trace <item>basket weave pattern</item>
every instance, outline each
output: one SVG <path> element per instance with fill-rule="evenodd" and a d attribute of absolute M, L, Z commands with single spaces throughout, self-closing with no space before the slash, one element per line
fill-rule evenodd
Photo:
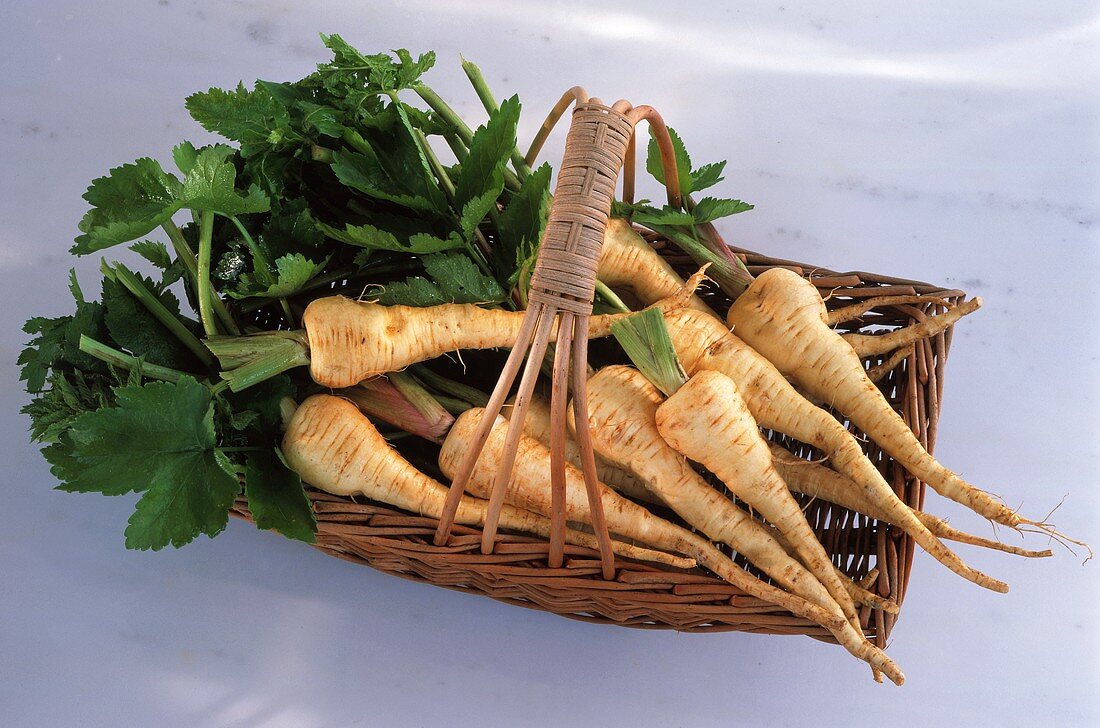
<path fill-rule="evenodd" d="M 598 552 L 567 544 L 565 566 L 555 569 L 547 566 L 548 541 L 501 532 L 494 554 L 479 553 L 481 530 L 455 525 L 448 545 L 437 547 L 431 542 L 438 522 L 377 503 L 309 490 L 319 526 L 315 547 L 326 553 L 399 576 L 483 595 L 502 601 L 585 621 L 641 628 L 701 632 L 734 630 L 773 634 L 802 634 L 833 642 L 824 628 L 743 592 L 703 570 L 684 571 L 616 559 L 616 579 L 602 579 Z M 899 530 L 832 504 L 801 497 L 810 524 L 837 565 L 858 580 L 877 567 L 880 575 L 871 590 L 902 602 L 914 554 L 914 542 Z M 933 448 L 943 386 L 944 366 L 951 338 L 951 330 L 919 343 L 912 354 L 879 382 L 884 393 L 930 453 Z M 923 283 L 859 272 L 843 274 L 735 249 L 754 274 L 775 265 L 791 268 L 811 279 L 828 299 L 830 308 L 872 296 L 931 294 L 955 304 L 964 294 Z M 932 304 L 880 306 L 862 318 L 841 326 L 846 331 L 876 331 L 900 327 L 943 309 Z M 906 504 L 918 509 L 923 503 L 925 487 L 868 442 L 863 448 Z M 860 614 L 868 635 L 883 647 L 897 617 L 864 608 Z M 647 238 L 681 273 L 693 272 L 695 264 L 654 236 Z M 703 296 L 712 307 L 723 313 L 730 303 L 720 292 L 710 291 Z M 813 449 L 766 434 L 807 458 L 819 457 Z M 243 498 L 234 505 L 234 516 L 251 518 Z"/>

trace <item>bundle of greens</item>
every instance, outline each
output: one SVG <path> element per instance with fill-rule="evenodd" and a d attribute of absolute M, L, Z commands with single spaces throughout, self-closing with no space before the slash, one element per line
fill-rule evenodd
<path fill-rule="evenodd" d="M 550 201 L 550 165 L 528 168 L 516 146 L 520 104 L 516 95 L 497 103 L 474 64 L 462 64 L 489 118 L 475 131 L 421 79 L 434 64 L 435 54 L 361 54 L 337 35 L 321 36 L 334 58 L 297 83 L 258 81 L 254 86 L 196 92 L 185 104 L 198 124 L 232 142 L 198 147 L 186 140 L 172 150 L 173 170 L 146 156 L 93 181 L 84 196 L 90 206 L 71 252 L 82 256 L 125 244 L 154 274 L 144 276 L 127 263 L 103 261 L 100 300 L 85 295 L 73 274 L 74 314 L 54 319 L 32 318 L 23 329 L 33 337 L 18 359 L 32 401 L 23 409 L 63 491 L 140 495 L 125 534 L 128 548 L 158 549 L 221 533 L 241 489 L 258 526 L 309 542 L 317 529 L 299 474 L 287 466 L 278 445 L 294 403 L 323 388 L 298 367 L 309 360 L 300 329 L 303 312 L 313 299 L 339 293 L 389 306 L 427 307 L 455 303 L 505 311 L 522 306 Z M 675 237 L 703 261 L 722 258 L 702 242 L 710 219 L 750 208 L 740 201 L 705 199 L 691 211 L 654 208 L 643 202 L 622 210 Z M 405 429 L 425 428 L 426 386 L 453 409 L 461 383 L 441 384 L 425 369 L 419 377 L 394 375 L 367 400 L 387 414 L 412 412 Z M 677 136 L 679 172 L 685 191 L 701 190 L 721 180 L 722 163 L 694 170 Z M 647 167 L 661 180 L 664 173 L 654 148 Z"/>

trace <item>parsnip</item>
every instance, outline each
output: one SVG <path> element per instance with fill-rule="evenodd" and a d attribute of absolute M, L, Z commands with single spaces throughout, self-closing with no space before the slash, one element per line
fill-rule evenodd
<path fill-rule="evenodd" d="M 839 610 L 837 603 L 820 582 L 784 549 L 769 529 L 705 482 L 661 436 L 655 421 L 657 408 L 666 398 L 637 370 L 624 366 L 609 366 L 600 370 L 588 380 L 589 424 L 595 448 L 602 457 L 637 474 L 650 490 L 688 523 L 715 541 L 726 543 L 786 589 L 826 609 Z M 862 589 L 846 583 L 846 589 L 865 598 Z M 871 600 L 878 606 L 883 606 L 879 600 Z"/>
<path fill-rule="evenodd" d="M 740 337 L 811 396 L 828 403 L 844 414 L 863 432 L 899 463 L 942 495 L 963 504 L 985 517 L 1008 526 L 1041 525 L 1021 517 L 1005 505 L 944 467 L 926 451 L 914 434 L 867 376 L 856 351 L 828 327 L 828 312 L 816 288 L 800 276 L 784 269 L 772 269 L 760 275 L 729 310 L 728 320 Z"/>
<path fill-rule="evenodd" d="M 806 600 L 760 581 L 743 570 L 705 539 L 655 516 L 644 508 L 616 494 L 605 486 L 600 487 L 600 496 L 609 530 L 620 535 L 657 548 L 691 555 L 700 564 L 746 593 L 775 604 L 826 627 L 849 652 L 872 665 L 900 684 L 905 678 L 893 662 L 860 634 L 841 615 L 833 615 Z M 520 442 L 514 468 L 505 493 L 506 502 L 545 515 L 551 512 L 551 493 L 549 469 L 549 451 L 533 438 L 522 436 Z M 460 415 L 445 441 L 439 457 L 440 468 L 448 478 L 453 476 L 485 411 L 476 407 Z M 506 439 L 507 421 L 498 417 L 484 446 L 484 455 L 475 466 L 468 483 L 469 490 L 483 498 L 488 495 L 496 475 L 495 463 Z M 589 507 L 581 472 L 566 464 L 566 516 L 568 521 L 589 522 Z"/>
<path fill-rule="evenodd" d="M 1009 586 L 966 565 L 923 526 L 900 500 L 866 456 L 850 432 L 830 414 L 806 401 L 770 362 L 712 317 L 692 310 L 681 309 L 665 311 L 669 331 L 683 366 L 689 374 L 709 369 L 723 373 L 735 381 L 754 419 L 763 427 L 778 431 L 822 450 L 836 469 L 851 478 L 861 489 L 864 496 L 886 511 L 931 555 L 960 576 L 995 591 L 1006 592 Z"/>
<path fill-rule="evenodd" d="M 360 495 L 426 517 L 439 518 L 447 491 L 446 487 L 419 471 L 392 449 L 366 416 L 350 401 L 330 395 L 319 394 L 308 398 L 295 410 L 283 439 L 282 448 L 288 464 L 310 485 L 337 495 Z M 548 537 L 551 526 L 547 518 L 519 508 L 506 507 L 502 510 L 500 524 L 506 529 Z M 612 545 L 616 553 L 625 557 L 688 568 L 693 565 L 692 560 L 615 541 Z M 455 521 L 467 525 L 480 526 L 485 518 L 488 503 L 477 498 L 463 497 Z M 592 535 L 568 529 L 565 538 L 570 543 L 594 549 L 599 547 Z"/>
<path fill-rule="evenodd" d="M 733 380 L 716 371 L 703 371 L 696 374 L 656 409 L 655 423 L 663 439 L 684 456 L 700 463 L 714 474 L 740 499 L 757 511 L 785 537 L 803 564 L 828 590 L 851 622 L 858 623 L 855 607 L 845 585 L 836 573 L 829 557 L 808 524 L 803 513 L 772 465 L 770 451 Z"/>
<path fill-rule="evenodd" d="M 618 492 L 639 501 L 655 504 L 661 504 L 661 500 L 648 490 L 642 482 L 629 471 L 610 462 L 597 454 L 596 461 L 596 469 L 599 480 Z M 550 404 L 545 398 L 535 395 L 529 403 L 524 423 L 524 433 L 549 448 L 550 444 L 551 417 Z M 574 439 L 570 435 L 565 442 L 565 459 L 576 468 L 580 468 L 580 450 Z M 501 411 L 503 417 L 511 419 L 513 397 Z"/>
<path fill-rule="evenodd" d="M 674 295 L 684 286 L 684 281 L 672 268 L 634 229 L 628 220 L 621 218 L 610 218 L 606 227 L 598 272 L 598 279 L 609 286 L 630 289 L 646 306 Z M 714 313 L 700 298 L 692 295 L 687 306 L 700 311 Z"/>

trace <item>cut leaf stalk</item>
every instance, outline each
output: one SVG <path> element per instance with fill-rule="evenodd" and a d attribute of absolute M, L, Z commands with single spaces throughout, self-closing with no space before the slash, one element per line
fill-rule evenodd
<path fill-rule="evenodd" d="M 161 323 L 209 369 L 215 367 L 215 360 L 199 340 L 182 322 L 180 318 L 167 309 L 144 285 L 141 280 L 121 263 L 115 263 L 113 268 L 108 267 L 116 280 L 120 283 Z"/>

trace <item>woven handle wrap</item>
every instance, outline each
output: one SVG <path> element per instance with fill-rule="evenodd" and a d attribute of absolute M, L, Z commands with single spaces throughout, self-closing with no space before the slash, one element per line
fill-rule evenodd
<path fill-rule="evenodd" d="M 576 106 L 568 135 L 551 209 L 532 278 L 530 301 L 583 316 L 591 313 L 600 253 L 618 176 L 624 161 L 633 126 L 627 117 L 602 104 L 587 103 Z"/>

